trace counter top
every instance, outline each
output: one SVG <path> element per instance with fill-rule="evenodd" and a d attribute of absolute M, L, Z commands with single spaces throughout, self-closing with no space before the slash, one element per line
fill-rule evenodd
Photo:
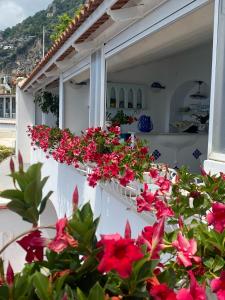
<path fill-rule="evenodd" d="M 167 135 L 172 136 L 193 136 L 195 137 L 200 135 L 202 136 L 206 136 L 209 134 L 205 132 L 197 133 L 189 133 L 181 132 L 173 133 L 169 133 L 153 132 L 153 133 L 135 132 L 134 134 L 137 136 L 169 136 Z"/>

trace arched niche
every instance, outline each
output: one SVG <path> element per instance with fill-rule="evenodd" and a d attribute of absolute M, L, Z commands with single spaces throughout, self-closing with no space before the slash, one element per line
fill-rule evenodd
<path fill-rule="evenodd" d="M 202 81 L 200 88 L 200 93 L 206 97 L 201 99 L 191 97 L 199 92 L 199 86 L 198 82 L 202 80 L 198 80 L 190 80 L 185 82 L 178 86 L 172 96 L 170 104 L 170 127 L 173 131 L 172 123 L 179 121 L 192 121 L 194 115 L 205 114 L 209 112 L 210 96 L 210 87 L 206 82 Z"/>
<path fill-rule="evenodd" d="M 128 94 L 128 108 L 134 108 L 134 94 L 133 89 L 129 89 Z"/>

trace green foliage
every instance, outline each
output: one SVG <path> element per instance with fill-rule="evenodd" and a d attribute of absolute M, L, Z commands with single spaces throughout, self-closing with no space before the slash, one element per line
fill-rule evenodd
<path fill-rule="evenodd" d="M 1 162 L 6 158 L 10 156 L 14 153 L 14 150 L 11 148 L 0 145 L 0 162 Z"/>
<path fill-rule="evenodd" d="M 37 94 L 34 100 L 35 104 L 36 102 L 40 108 L 42 112 L 47 114 L 51 112 L 57 119 L 57 122 L 56 122 L 58 125 L 59 113 L 59 97 L 56 95 L 55 95 L 48 91 L 41 91 L 41 92 Z"/>
<path fill-rule="evenodd" d="M 55 42 L 61 35 L 66 29 L 72 21 L 74 19 L 71 17 L 66 13 L 64 13 L 64 14 L 58 17 L 58 22 L 55 26 L 54 24 L 53 32 L 50 37 L 53 42 Z"/>
<path fill-rule="evenodd" d="M 20 170 L 19 172 L 12 172 L 11 176 L 15 184 L 16 189 L 6 190 L 0 193 L 0 197 L 12 200 L 7 204 L 8 208 L 22 217 L 24 221 L 31 223 L 35 226 L 37 226 L 39 218 L 39 215 L 43 212 L 47 202 L 52 194 L 51 190 L 44 198 L 43 195 L 43 189 L 48 179 L 48 177 L 41 178 L 41 171 L 42 165 L 40 162 L 29 167 L 27 171 Z"/>

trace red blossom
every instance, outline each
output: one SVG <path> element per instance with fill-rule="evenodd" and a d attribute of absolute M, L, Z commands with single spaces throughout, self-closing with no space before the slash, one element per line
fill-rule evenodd
<path fill-rule="evenodd" d="M 171 207 L 168 206 L 164 201 L 160 200 L 158 200 L 154 205 L 154 207 L 156 210 L 157 211 L 156 214 L 157 219 L 161 219 L 163 217 L 173 217 L 174 215 L 174 213 Z"/>
<path fill-rule="evenodd" d="M 34 261 L 42 261 L 43 259 L 43 250 L 46 245 L 47 245 L 47 241 L 45 238 L 41 237 L 41 231 L 37 230 L 35 230 L 30 233 L 17 242 L 27 253 L 25 258 L 28 263 L 30 263 Z"/>
<path fill-rule="evenodd" d="M 131 274 L 133 261 L 134 262 L 141 259 L 143 255 L 140 249 L 134 244 L 134 240 L 128 238 L 122 238 L 119 234 L 113 235 L 103 236 L 100 242 L 103 247 L 103 254 L 100 262 L 98 266 L 98 270 L 102 273 L 107 272 L 114 270 L 119 274 L 121 278 L 128 278 Z"/>
<path fill-rule="evenodd" d="M 192 262 L 199 263 L 201 262 L 201 258 L 197 256 L 195 256 L 195 254 L 197 251 L 197 243 L 195 239 L 188 240 L 183 236 L 181 232 L 179 232 L 177 238 L 172 244 L 172 246 L 178 250 L 177 255 L 177 261 L 179 265 L 182 265 L 186 267 L 192 266 Z"/>
<path fill-rule="evenodd" d="M 213 293 L 216 293 L 217 297 L 218 300 L 225 300 L 225 271 L 222 271 L 220 277 L 212 280 L 211 283 L 211 289 Z"/>
<path fill-rule="evenodd" d="M 144 190 L 136 199 L 137 206 L 137 210 L 138 212 L 147 211 L 151 211 L 153 208 L 152 204 L 153 204 L 156 199 L 158 195 L 157 192 L 153 193 L 148 190 L 148 185 L 146 184 L 144 184 Z"/>
<path fill-rule="evenodd" d="M 49 243 L 48 248 L 53 251 L 59 253 L 60 253 L 69 246 L 76 248 L 78 244 L 78 242 L 67 232 L 66 231 L 66 227 L 68 223 L 68 221 L 66 217 L 65 218 L 59 219 L 56 224 L 56 235 L 55 239 L 51 242 Z"/>
<path fill-rule="evenodd" d="M 209 225 L 213 225 L 215 230 L 218 232 L 222 233 L 225 229 L 225 204 L 216 202 L 212 204 L 212 212 L 208 213 L 206 217 L 207 220 Z"/>
<path fill-rule="evenodd" d="M 156 223 L 152 226 L 148 226 L 144 227 L 144 228 L 141 235 L 138 237 L 137 244 L 139 245 L 143 245 L 144 243 L 147 247 L 148 252 L 149 252 L 152 259 L 158 259 L 159 257 L 159 253 L 163 248 L 162 241 L 164 233 L 164 218 L 163 218 L 157 223 Z"/>
<path fill-rule="evenodd" d="M 194 276 L 191 270 L 188 272 L 190 279 L 190 287 L 189 289 L 185 288 L 182 288 L 177 294 L 177 300 L 207 300 L 206 292 L 204 287 L 199 285 Z"/>
<path fill-rule="evenodd" d="M 165 284 L 163 283 L 164 284 L 159 284 L 154 286 L 150 289 L 149 293 L 153 300 L 176 300 L 176 296 L 175 292 L 171 289 Z"/>

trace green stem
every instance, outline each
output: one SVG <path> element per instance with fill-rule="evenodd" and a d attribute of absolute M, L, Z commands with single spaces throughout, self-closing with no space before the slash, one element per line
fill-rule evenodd
<path fill-rule="evenodd" d="M 53 225 L 49 225 L 51 226 L 42 226 L 34 228 L 25 232 L 24 232 L 11 240 L 0 250 L 0 255 L 13 243 L 23 236 L 35 231 L 39 229 L 41 230 L 42 229 L 50 229 L 55 230 L 55 226 Z"/>

